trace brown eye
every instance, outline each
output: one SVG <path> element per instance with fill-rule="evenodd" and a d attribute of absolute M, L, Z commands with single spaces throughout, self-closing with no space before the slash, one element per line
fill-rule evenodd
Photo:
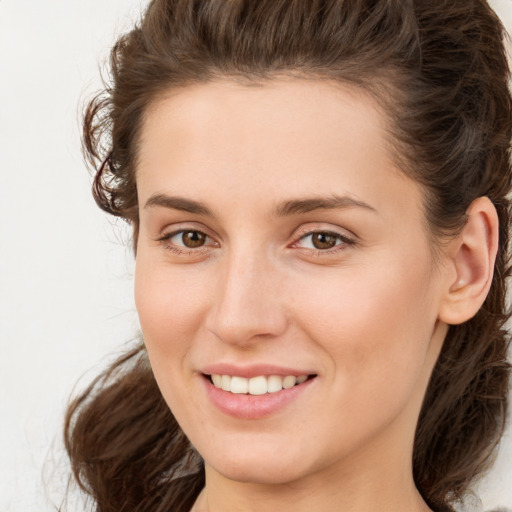
<path fill-rule="evenodd" d="M 327 253 L 331 250 L 341 250 L 347 247 L 356 244 L 354 240 L 348 237 L 338 233 L 329 231 L 313 231 L 303 236 L 302 236 L 296 244 L 296 246 L 305 249 L 316 250 L 318 254 Z"/>
<path fill-rule="evenodd" d="M 184 231 L 181 233 L 181 237 L 183 245 L 188 248 L 197 248 L 202 246 L 205 244 L 207 237 L 205 234 L 198 231 Z"/>
<path fill-rule="evenodd" d="M 330 249 L 336 246 L 339 236 L 334 235 L 330 233 L 320 232 L 311 234 L 311 242 L 314 247 L 321 250 Z"/>

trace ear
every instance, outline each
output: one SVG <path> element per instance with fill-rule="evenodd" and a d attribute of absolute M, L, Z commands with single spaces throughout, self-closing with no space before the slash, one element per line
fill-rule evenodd
<path fill-rule="evenodd" d="M 487 197 L 480 197 L 471 204 L 467 212 L 467 220 L 460 234 L 450 242 L 447 249 L 448 267 L 446 286 L 439 313 L 439 320 L 452 325 L 463 323 L 473 317 L 481 307 L 488 293 L 492 281 L 498 244 L 499 221 L 495 207 Z"/>

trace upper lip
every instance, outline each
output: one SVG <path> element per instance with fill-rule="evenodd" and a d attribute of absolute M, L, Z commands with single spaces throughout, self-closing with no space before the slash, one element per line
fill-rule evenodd
<path fill-rule="evenodd" d="M 217 363 L 204 367 L 200 372 L 206 375 L 222 375 L 237 376 L 246 378 L 250 378 L 258 376 L 267 376 L 276 375 L 284 377 L 289 376 L 314 375 L 316 373 L 308 370 L 292 368 L 270 364 L 261 363 L 244 366 L 245 365 L 236 365 L 228 363 Z"/>

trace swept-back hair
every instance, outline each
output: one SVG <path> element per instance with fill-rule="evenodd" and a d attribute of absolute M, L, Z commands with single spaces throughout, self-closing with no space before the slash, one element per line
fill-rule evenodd
<path fill-rule="evenodd" d="M 365 90 L 385 111 L 396 160 L 403 172 L 418 182 L 424 190 L 424 207 L 434 246 L 463 227 L 472 200 L 487 195 L 498 210 L 500 241 L 491 289 L 483 306 L 474 318 L 461 325 L 451 326 L 425 396 L 415 436 L 413 466 L 415 482 L 427 503 L 436 510 L 449 510 L 450 503 L 462 497 L 471 483 L 486 467 L 503 431 L 507 406 L 508 382 L 505 283 L 510 271 L 508 245 L 509 234 L 510 146 L 512 127 L 511 95 L 507 86 L 509 71 L 503 44 L 504 28 L 485 0 L 153 0 L 138 24 L 118 40 L 111 53 L 110 78 L 103 92 L 91 101 L 84 115 L 84 152 L 95 171 L 93 194 L 100 208 L 124 218 L 133 224 L 135 243 L 138 235 L 138 212 L 136 180 L 137 151 L 143 117 L 149 105 L 167 90 L 227 77 L 254 86 L 280 76 L 333 81 Z M 142 343 L 108 369 L 72 403 L 67 414 L 65 437 L 76 481 L 95 500 L 97 511 L 157 512 L 189 509 L 204 483 L 203 466 L 161 396 L 150 369 Z"/>

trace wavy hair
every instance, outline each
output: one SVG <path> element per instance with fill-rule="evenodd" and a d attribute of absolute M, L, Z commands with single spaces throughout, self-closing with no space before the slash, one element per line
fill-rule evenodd
<path fill-rule="evenodd" d="M 251 85 L 283 75 L 338 82 L 363 89 L 375 99 L 387 115 L 391 139 L 400 168 L 424 188 L 426 214 L 434 244 L 462 228 L 472 200 L 487 195 L 497 209 L 500 225 L 498 253 L 490 293 L 476 316 L 462 325 L 451 326 L 429 384 L 415 433 L 413 467 L 415 483 L 427 503 L 435 510 L 451 510 L 450 505 L 464 497 L 472 482 L 488 465 L 505 426 L 510 365 L 507 361 L 508 338 L 504 325 L 509 316 L 505 300 L 506 280 L 509 275 L 510 145 L 512 130 L 512 103 L 508 85 L 509 72 L 503 41 L 506 32 L 485 0 L 152 0 L 137 26 L 117 40 L 110 57 L 110 78 L 103 91 L 88 104 L 84 117 L 83 148 L 94 173 L 93 195 L 104 211 L 132 222 L 136 243 L 139 223 L 136 185 L 137 149 L 143 117 L 149 105 L 167 90 L 226 77 Z M 203 465 L 159 393 L 142 342 L 98 377 L 68 408 L 64 435 L 75 479 L 94 501 L 97 512 L 153 512 L 190 509 L 204 482 Z"/>

